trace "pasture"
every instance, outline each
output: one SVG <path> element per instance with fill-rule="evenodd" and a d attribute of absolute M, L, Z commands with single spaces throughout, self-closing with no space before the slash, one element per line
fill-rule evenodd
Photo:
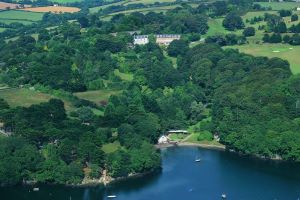
<path fill-rule="evenodd" d="M 1 28 L 0 26 L 0 33 L 5 31 L 7 29 L 5 28 Z"/>
<path fill-rule="evenodd" d="M 98 90 L 82 92 L 74 93 L 74 95 L 82 99 L 88 100 L 97 104 L 98 105 L 102 104 L 101 103 L 101 101 L 107 101 L 111 95 L 115 95 L 121 92 L 121 91 L 112 90 L 104 89 L 102 90 Z"/>
<path fill-rule="evenodd" d="M 38 21 L 42 19 L 43 13 L 37 13 L 24 11 L 16 10 L 10 10 L 8 11 L 4 11 L 0 12 L 0 22 L 4 23 L 9 24 L 16 22 L 18 22 L 24 24 L 30 24 Z"/>
<path fill-rule="evenodd" d="M 270 7 L 273 9 L 271 10 L 275 10 L 277 11 L 282 9 L 289 10 L 294 9 L 300 6 L 300 3 L 296 2 L 254 2 L 258 4 L 259 4 L 264 7 Z"/>
<path fill-rule="evenodd" d="M 7 101 L 10 106 L 12 107 L 16 107 L 20 106 L 24 107 L 28 107 L 34 104 L 37 104 L 49 101 L 52 98 L 57 98 L 57 97 L 37 91 L 30 90 L 26 88 L 11 88 L 9 89 L 0 89 L 0 97 Z M 75 109 L 74 108 L 71 103 L 67 101 L 62 99 L 64 102 L 65 108 L 67 111 L 71 111 Z"/>
<path fill-rule="evenodd" d="M 44 7 L 37 7 L 25 8 L 21 10 L 28 11 L 35 13 L 43 13 L 47 12 L 56 13 L 72 13 L 79 12 L 80 10 L 79 8 L 75 7 L 56 6 L 48 6 Z"/>
<path fill-rule="evenodd" d="M 300 50 L 300 46 L 292 46 L 288 44 L 257 44 L 251 43 L 249 44 L 237 46 L 229 46 L 224 48 L 232 48 L 237 49 L 241 52 L 249 54 L 256 56 L 263 56 L 271 58 L 274 57 L 278 57 L 286 60 L 289 61 L 291 70 L 294 73 L 292 74 L 296 74 L 300 73 L 300 59 L 299 54 Z"/>

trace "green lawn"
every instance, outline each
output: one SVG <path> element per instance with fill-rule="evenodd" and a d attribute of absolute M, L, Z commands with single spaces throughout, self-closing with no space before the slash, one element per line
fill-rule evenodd
<path fill-rule="evenodd" d="M 104 144 L 102 147 L 102 149 L 106 154 L 115 152 L 116 151 L 121 147 L 120 143 L 117 141 L 116 141 L 113 143 Z"/>
<path fill-rule="evenodd" d="M 5 28 L 1 28 L 0 26 L 0 33 L 5 31 L 7 29 Z"/>
<path fill-rule="evenodd" d="M 293 9 L 299 6 L 300 6 L 300 3 L 294 2 L 254 2 L 258 4 L 259 4 L 264 7 L 272 7 L 272 10 L 279 10 L 284 9 L 288 10 Z"/>
<path fill-rule="evenodd" d="M 10 106 L 14 107 L 21 106 L 28 107 L 33 104 L 38 104 L 42 102 L 47 102 L 51 97 L 51 95 L 46 94 L 31 90 L 23 88 L 22 89 L 16 88 L 18 89 L 10 89 L 0 90 L 0 97 L 6 100 Z"/>
<path fill-rule="evenodd" d="M 115 95 L 119 93 L 120 93 L 120 91 L 104 89 L 102 90 L 88 91 L 84 92 L 74 93 L 74 95 L 80 98 L 88 100 L 93 102 L 99 105 L 101 101 L 107 101 L 111 95 Z"/>
<path fill-rule="evenodd" d="M 114 72 L 115 75 L 119 77 L 124 81 L 132 81 L 133 79 L 133 74 L 125 73 L 120 72 L 117 68 Z"/>
<path fill-rule="evenodd" d="M 25 24 L 30 24 L 34 22 L 36 22 L 42 19 L 43 15 L 43 13 L 31 12 L 24 11 L 10 10 L 11 11 L 6 11 L 0 12 L 0 22 L 4 23 L 9 24 L 16 22 L 22 23 Z"/>
<path fill-rule="evenodd" d="M 11 107 L 18 107 L 16 106 L 28 107 L 34 104 L 38 104 L 40 103 L 49 101 L 52 98 L 58 98 L 48 94 L 43 93 L 36 91 L 30 90 L 26 88 L 13 88 L 11 89 L 6 89 L 0 90 L 0 98 L 2 98 L 6 100 Z M 70 111 L 74 110 L 74 108 L 71 103 L 65 100 L 63 100 L 65 105 L 65 110 Z"/>
<path fill-rule="evenodd" d="M 294 74 L 296 74 L 300 73 L 300 46 L 293 46 L 286 44 L 256 44 L 250 43 L 250 44 L 238 46 L 234 46 L 224 47 L 227 48 L 232 48 L 239 49 L 241 53 L 242 52 L 256 56 L 264 56 L 272 58 L 273 57 L 278 57 L 283 59 L 288 60 L 291 66 L 291 69 Z"/>

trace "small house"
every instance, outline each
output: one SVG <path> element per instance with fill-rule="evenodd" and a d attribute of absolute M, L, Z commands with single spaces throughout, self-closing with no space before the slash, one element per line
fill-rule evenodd
<path fill-rule="evenodd" d="M 149 43 L 148 35 L 135 35 L 134 38 L 134 45 L 144 45 L 148 43 Z"/>
<path fill-rule="evenodd" d="M 171 42 L 175 40 L 179 40 L 181 36 L 182 35 L 174 34 L 160 34 L 156 35 L 156 43 L 160 45 L 163 45 L 168 46 Z"/>
<path fill-rule="evenodd" d="M 297 7 L 297 11 L 300 11 L 300 7 Z"/>

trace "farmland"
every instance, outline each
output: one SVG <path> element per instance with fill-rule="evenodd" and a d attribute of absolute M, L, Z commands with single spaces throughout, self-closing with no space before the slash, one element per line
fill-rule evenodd
<path fill-rule="evenodd" d="M 37 104 L 49 101 L 52 98 L 57 98 L 57 97 L 37 91 L 30 90 L 26 88 L 12 88 L 10 89 L 0 89 L 0 97 L 7 101 L 10 106 L 12 107 L 16 107 L 20 106 L 24 107 L 28 107 L 34 104 Z M 65 108 L 67 111 L 71 111 L 75 109 L 69 101 L 63 100 L 65 105 Z"/>
<path fill-rule="evenodd" d="M 49 6 L 45 7 L 35 7 L 22 9 L 22 10 L 27 11 L 39 13 L 51 12 L 54 13 L 70 13 L 79 12 L 80 10 L 79 8 L 73 7 L 56 6 Z"/>
<path fill-rule="evenodd" d="M 300 6 L 300 3 L 294 2 L 257 2 L 255 3 L 259 4 L 264 7 L 271 7 L 273 11 L 274 10 L 278 10 L 276 11 L 283 9 L 287 10 L 294 9 L 299 6 Z"/>
<path fill-rule="evenodd" d="M 0 28 L 0 33 L 6 30 L 6 28 Z"/>
<path fill-rule="evenodd" d="M 228 48 L 232 48 L 239 49 L 239 51 L 245 53 L 250 54 L 256 56 L 265 56 L 270 58 L 274 57 L 278 57 L 289 61 L 291 69 L 294 74 L 296 74 L 300 73 L 300 60 L 299 58 L 300 46 L 293 46 L 286 44 L 246 44 L 248 45 L 235 46 L 225 47 Z"/>
<path fill-rule="evenodd" d="M 18 7 L 20 5 L 18 4 L 8 3 L 4 2 L 0 2 L 0 10 L 6 10 L 7 8 L 12 9 L 14 9 Z"/>
<path fill-rule="evenodd" d="M 0 12 L 0 22 L 2 22 L 7 24 L 11 24 L 12 23 L 17 22 L 25 24 L 30 24 L 38 21 L 42 19 L 43 13 L 38 13 L 30 12 L 15 10 L 11 10 L 9 11 L 4 11 Z"/>

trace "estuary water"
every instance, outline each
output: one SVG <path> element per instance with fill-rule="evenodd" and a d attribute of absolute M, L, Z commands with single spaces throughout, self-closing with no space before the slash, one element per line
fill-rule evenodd
<path fill-rule="evenodd" d="M 163 169 L 160 173 L 144 176 L 146 177 L 136 178 L 116 183 L 106 187 L 101 186 L 85 188 L 76 188 L 60 186 L 39 185 L 39 192 L 33 192 L 31 187 L 18 186 L 0 188 L 0 200 L 105 200 L 110 195 L 116 195 L 116 200 L 220 200 L 222 194 L 226 194 L 228 200 L 296 200 L 300 199 L 300 165 L 282 162 L 267 161 L 246 157 L 242 157 L 233 153 L 215 150 L 202 149 L 197 147 L 175 147 L 161 150 L 163 159 L 162 164 Z M 201 158 L 201 162 L 195 162 L 195 158 Z"/>

